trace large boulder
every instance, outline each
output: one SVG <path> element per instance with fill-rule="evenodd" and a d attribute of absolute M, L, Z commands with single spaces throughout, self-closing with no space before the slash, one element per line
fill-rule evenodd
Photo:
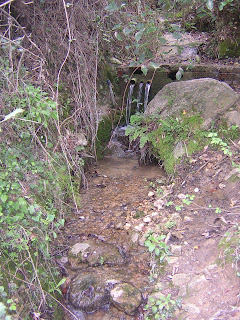
<path fill-rule="evenodd" d="M 203 117 L 204 121 L 203 128 L 209 128 L 212 122 L 231 108 L 235 108 L 240 97 L 240 95 L 233 91 L 233 89 L 225 83 L 209 78 L 203 78 L 201 79 L 197 79 L 185 81 L 173 82 L 163 87 L 157 94 L 149 104 L 145 113 L 148 114 L 160 114 L 164 119 L 168 116 L 177 116 L 182 112 L 187 114 L 198 113 Z"/>

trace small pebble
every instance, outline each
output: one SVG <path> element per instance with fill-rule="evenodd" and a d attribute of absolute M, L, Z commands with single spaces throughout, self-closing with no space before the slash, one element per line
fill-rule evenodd
<path fill-rule="evenodd" d="M 147 223 L 151 222 L 151 217 L 147 216 L 148 217 L 144 217 L 143 222 Z"/>
<path fill-rule="evenodd" d="M 193 220 L 194 219 L 188 216 L 185 216 L 184 218 L 184 222 L 192 222 Z"/>
<path fill-rule="evenodd" d="M 221 183 L 220 182 L 219 187 L 221 189 L 223 189 L 227 186 L 225 184 Z"/>
<path fill-rule="evenodd" d="M 126 230 L 129 230 L 131 228 L 131 224 L 130 223 L 126 223 L 124 226 L 125 231 Z"/>
<path fill-rule="evenodd" d="M 186 199 L 188 197 L 184 194 L 180 193 L 179 195 L 178 193 L 178 198 L 181 199 Z"/>
<path fill-rule="evenodd" d="M 138 225 L 133 228 L 138 231 L 142 231 L 142 230 L 144 226 L 144 224 L 142 223 Z"/>
<path fill-rule="evenodd" d="M 153 191 L 151 191 L 148 193 L 148 197 L 153 197 L 155 195 Z"/>
<path fill-rule="evenodd" d="M 199 191 L 199 188 L 195 188 L 194 191 L 196 193 L 200 192 Z"/>

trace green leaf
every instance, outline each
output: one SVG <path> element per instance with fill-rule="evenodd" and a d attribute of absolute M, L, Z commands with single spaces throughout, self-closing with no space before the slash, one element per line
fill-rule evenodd
<path fill-rule="evenodd" d="M 105 7 L 105 10 L 112 12 L 117 11 L 119 8 L 115 1 L 112 1 L 109 5 Z"/>
<path fill-rule="evenodd" d="M 125 35 L 129 35 L 133 30 L 133 29 L 129 27 L 125 27 L 123 30 L 123 32 Z"/>
<path fill-rule="evenodd" d="M 161 66 L 159 64 L 152 62 L 149 64 L 156 69 L 157 69 Z"/>
<path fill-rule="evenodd" d="M 160 37 L 159 40 L 161 43 L 161 44 L 165 45 L 167 42 L 167 41 L 164 37 Z"/>
<path fill-rule="evenodd" d="M 122 38 L 121 34 L 119 34 L 116 30 L 114 34 L 117 39 L 117 40 L 122 41 Z"/>
<path fill-rule="evenodd" d="M 213 0 L 207 0 L 206 3 L 207 8 L 211 11 L 213 10 Z"/>
<path fill-rule="evenodd" d="M 135 35 L 135 38 L 138 43 L 141 39 L 143 35 L 144 30 L 140 30 L 142 31 L 138 31 Z"/>
<path fill-rule="evenodd" d="M 8 197 L 8 195 L 6 194 L 1 194 L 0 197 L 1 201 L 4 203 L 7 201 Z"/>
<path fill-rule="evenodd" d="M 172 34 L 175 39 L 181 39 L 182 37 L 182 35 L 178 32 L 173 32 Z"/>
<path fill-rule="evenodd" d="M 48 214 L 47 219 L 48 221 L 52 222 L 55 218 L 55 214 Z"/>
<path fill-rule="evenodd" d="M 56 288 L 60 287 L 61 285 L 65 283 L 66 279 L 67 278 L 65 278 L 61 279 L 61 281 L 57 284 Z"/>
<path fill-rule="evenodd" d="M 144 65 L 142 65 L 141 68 L 141 70 L 146 77 L 148 70 L 146 66 Z"/>
<path fill-rule="evenodd" d="M 152 310 L 153 314 L 155 314 L 159 311 L 158 310 L 157 306 L 152 306 Z"/>
<path fill-rule="evenodd" d="M 157 246 L 155 249 L 155 255 L 158 256 L 159 256 L 160 252 L 160 250 Z"/>
<path fill-rule="evenodd" d="M 114 31 L 121 28 L 122 24 L 123 23 L 119 23 L 115 25 L 112 29 Z"/>

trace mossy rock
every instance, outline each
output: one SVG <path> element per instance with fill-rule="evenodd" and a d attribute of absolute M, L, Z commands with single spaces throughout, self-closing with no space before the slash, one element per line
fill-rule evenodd
<path fill-rule="evenodd" d="M 240 57 L 240 39 L 239 37 L 236 41 L 232 41 L 232 39 L 226 39 L 220 42 L 219 47 L 219 57 L 220 59 L 229 58 L 235 58 Z"/>

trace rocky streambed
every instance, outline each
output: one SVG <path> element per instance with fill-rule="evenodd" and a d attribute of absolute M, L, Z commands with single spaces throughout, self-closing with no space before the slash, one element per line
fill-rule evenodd
<path fill-rule="evenodd" d="M 163 170 L 157 165 L 139 166 L 137 159 L 106 157 L 87 173 L 88 179 L 88 189 L 81 190 L 80 199 L 81 203 L 79 211 L 74 211 L 72 215 L 68 220 L 63 235 L 63 241 L 60 246 L 66 249 L 65 253 L 57 261 L 67 279 L 64 290 L 65 303 L 78 319 L 132 319 L 143 318 L 142 308 L 145 304 L 151 284 L 149 278 L 150 273 L 149 264 L 149 255 L 144 244 L 144 238 L 141 239 L 143 231 L 147 230 L 149 221 L 156 215 L 155 209 L 148 206 L 149 185 L 158 178 L 163 183 L 166 179 Z M 66 312 L 66 319 L 73 317 Z M 152 218 L 149 220 L 149 213 Z"/>
<path fill-rule="evenodd" d="M 89 189 L 81 191 L 81 208 L 68 219 L 63 235 L 62 247 L 66 249 L 58 262 L 67 280 L 63 287 L 64 303 L 73 314 L 66 312 L 65 319 L 144 319 L 148 316 L 143 307 L 150 301 L 165 301 L 170 294 L 173 302 L 180 301 L 166 319 L 217 320 L 239 319 L 240 315 L 239 301 L 240 281 L 236 275 L 238 262 L 232 253 L 235 249 L 231 239 L 239 240 L 239 233 L 236 225 L 239 221 L 239 186 L 239 170 L 232 167 L 232 161 L 239 165 L 239 146 L 235 143 L 232 147 L 233 155 L 231 159 L 220 152 L 212 151 L 208 148 L 192 157 L 190 166 L 180 165 L 178 169 L 179 176 L 174 184 L 168 180 L 158 165 L 140 166 L 135 159 L 107 157 L 88 172 Z M 151 230 L 155 237 L 165 235 L 164 242 L 169 249 L 161 268 L 157 257 L 150 253 L 145 242 Z M 233 248 L 229 256 L 227 250 Z"/>

